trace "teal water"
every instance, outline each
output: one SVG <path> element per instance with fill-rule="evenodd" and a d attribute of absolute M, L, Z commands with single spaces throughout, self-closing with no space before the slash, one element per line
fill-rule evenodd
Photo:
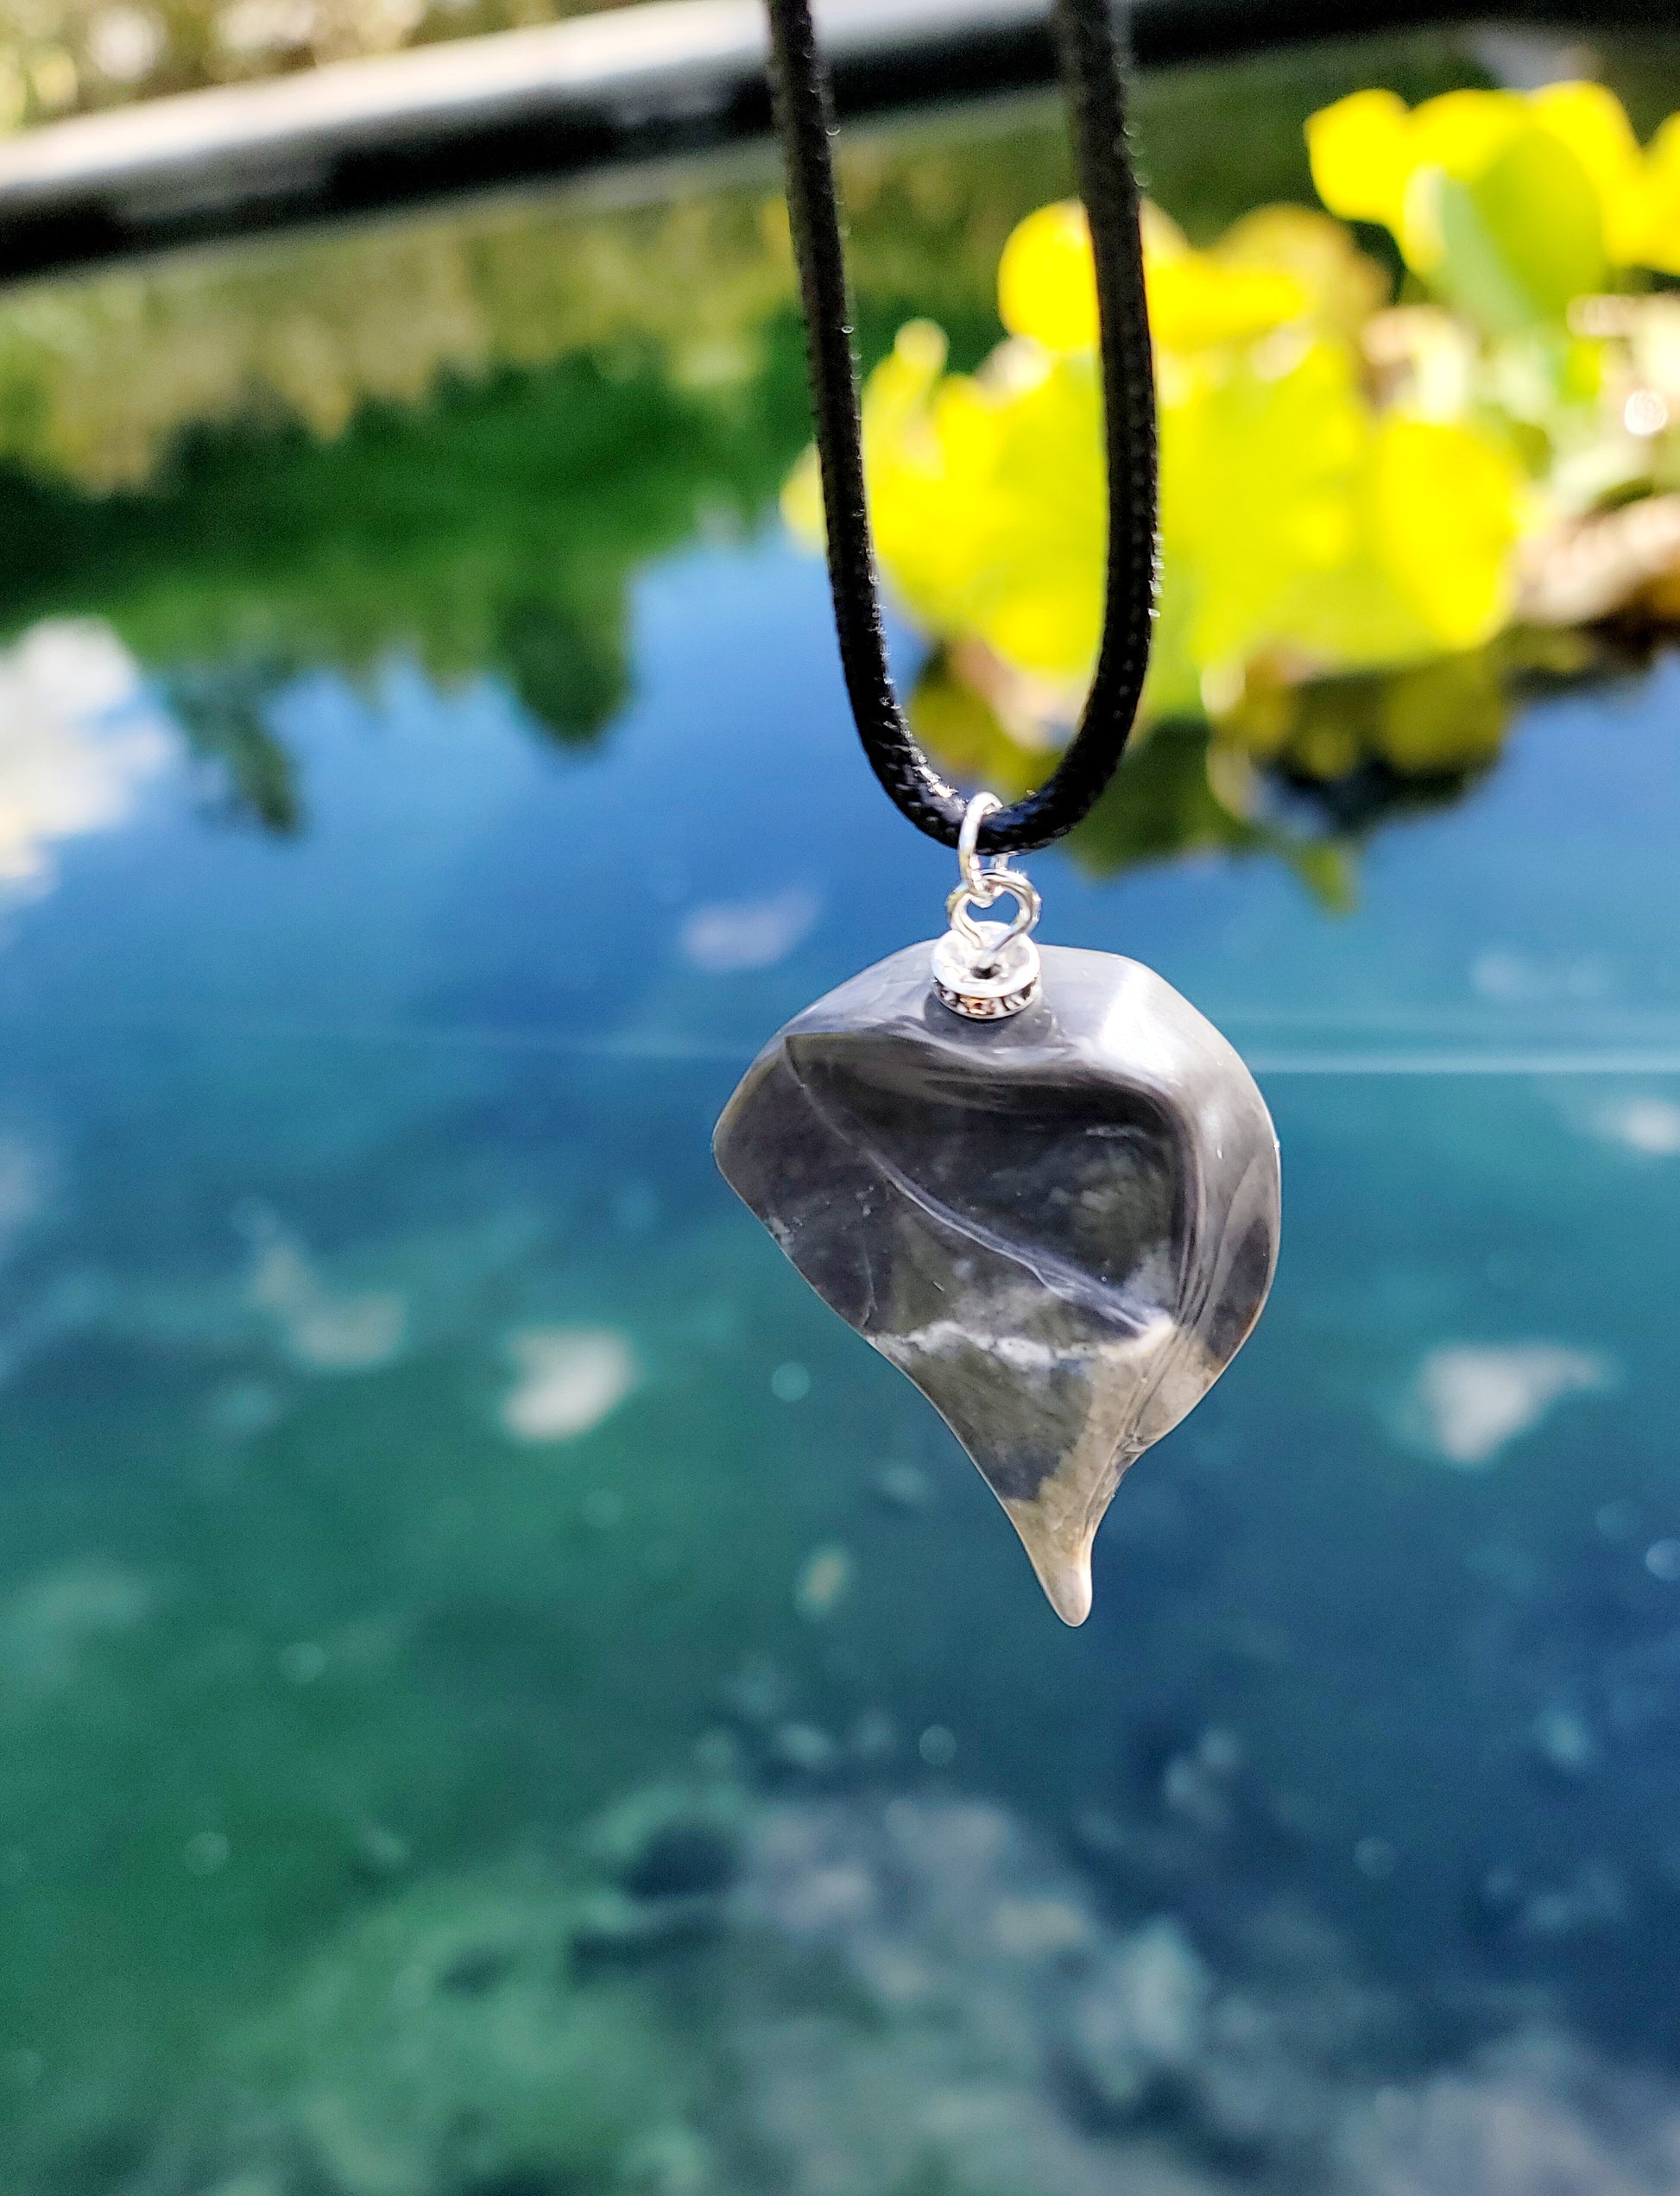
<path fill-rule="evenodd" d="M 1096 1614 L 1077 1635 L 1056 1623 L 993 1501 L 913 1391 L 818 1305 L 712 1171 L 708 1133 L 737 1072 L 780 1019 L 865 962 L 937 927 L 947 863 L 881 801 L 849 732 L 818 569 L 774 534 L 656 563 L 633 589 L 634 695 L 597 749 L 559 751 L 492 677 L 443 690 L 397 654 L 362 683 L 304 668 L 268 702 L 312 821 L 278 841 L 228 823 L 152 693 L 96 625 L 38 628 L 9 658 L 10 699 L 76 727 L 91 812 L 37 830 L 1 952 L 0 1860 L 9 2188 L 214 2188 L 260 2172 L 215 2153 L 240 2037 L 262 2034 L 280 2095 L 300 2079 L 285 2010 L 323 1957 L 356 1969 L 369 1916 L 469 1911 L 483 1872 L 559 1868 L 595 1811 L 698 1758 L 784 1803 L 872 1806 L 881 1793 L 958 1794 L 1003 1808 L 1113 1915 L 1171 1912 L 1214 1966 L 1240 1959 L 1257 1915 L 1290 1911 L 1399 2009 L 1389 2084 L 1538 2021 L 1607 2065 L 1658 2069 L 1677 2059 L 1673 1931 L 1680 1896 L 1680 1480 L 1671 1310 L 1680 1283 L 1680 970 L 1672 945 L 1680 784 L 1680 663 L 1527 705 L 1496 771 L 1456 808 L 1394 825 L 1364 849 L 1357 908 L 1327 917 L 1280 864 L 1205 858 L 1094 884 L 1060 853 L 1036 858 L 1050 937 L 1146 959 L 1229 1030 L 1261 1076 L 1285 1153 L 1286 1248 L 1267 1317 L 1225 1382 L 1130 1478 L 1098 1542 Z M 340 2143 L 336 2184 L 295 2163 L 292 2129 L 260 2165 L 272 2189 L 829 2186 L 782 2161 L 760 2180 L 616 2180 L 529 2135 L 525 2180 Z M 530 2041 L 513 2017 L 477 2077 L 493 2092 Z M 588 2028 L 609 2068 L 639 2064 L 603 2010 Z"/>
<path fill-rule="evenodd" d="M 1148 961 L 1228 1031 L 1265 1087 L 1285 1152 L 1285 1251 L 1266 1317 L 1223 1382 L 1129 1477 L 1097 1542 L 1095 1615 L 1078 1633 L 1055 1620 L 994 1500 L 916 1392 L 820 1307 L 713 1171 L 711 1123 L 758 1045 L 821 991 L 940 924 L 951 861 L 895 817 L 861 760 L 841 692 L 822 571 L 775 524 L 774 494 L 807 434 L 796 329 L 758 177 L 647 182 L 646 204 L 563 197 L 128 273 L 0 303 L 0 2196 L 1671 2196 L 1680 2187 L 1680 1402 L 1672 1330 L 1680 1282 L 1680 660 L 1513 646 L 1436 689 L 1462 772 L 1403 782 L 1368 760 L 1329 786 L 1260 772 L 1242 817 L 1211 792 L 1205 727 L 1159 726 L 1088 828 L 1033 863 L 1049 937 Z M 1058 123 L 1040 103 L 865 142 L 848 178 L 865 348 L 933 310 L 968 360 L 990 347 L 995 253 L 1020 214 L 1066 186 Z M 1146 79 L 1139 102 L 1153 187 L 1203 237 L 1261 195 L 1304 192 L 1300 118 L 1346 89 L 1486 81 L 1480 49 L 1445 38 Z M 1632 41 L 1606 62 L 1650 126 L 1670 104 L 1672 59 Z M 1349 680 L 1314 704 L 1357 754 L 1372 689 Z"/>

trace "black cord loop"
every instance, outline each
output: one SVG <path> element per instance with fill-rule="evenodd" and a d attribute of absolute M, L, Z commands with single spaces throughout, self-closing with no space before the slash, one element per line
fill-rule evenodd
<path fill-rule="evenodd" d="M 1091 230 L 1099 303 L 1108 514 L 1106 608 L 1098 662 L 1078 729 L 1049 780 L 982 824 L 978 846 L 987 855 L 1025 852 L 1062 836 L 1088 812 L 1114 775 L 1133 725 L 1146 670 L 1155 595 L 1157 459 L 1152 353 L 1143 275 L 1137 189 L 1129 152 L 1121 40 L 1109 0 L 1055 0 L 1058 32 L 1071 114 L 1077 172 Z M 865 490 L 856 364 L 831 142 L 835 129 L 831 80 L 816 40 L 809 0 L 767 0 L 777 119 L 783 145 L 790 221 L 804 301 L 816 439 L 821 464 L 831 589 L 845 679 L 860 736 L 872 768 L 901 813 L 931 837 L 956 847 L 966 804 L 932 769 L 913 739 L 890 678 Z"/>

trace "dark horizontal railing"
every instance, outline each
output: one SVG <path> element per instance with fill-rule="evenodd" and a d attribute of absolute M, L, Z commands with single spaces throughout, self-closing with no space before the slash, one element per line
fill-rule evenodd
<path fill-rule="evenodd" d="M 547 26 L 439 44 L 264 81 L 189 93 L 45 126 L 0 142 L 0 281 L 14 281 L 187 242 L 380 209 L 519 180 L 565 177 L 612 165 L 762 136 L 769 125 L 760 0 L 658 0 Z M 978 92 L 1022 89 L 1049 81 L 1055 70 L 1047 0 L 833 0 L 819 12 L 843 113 L 858 117 Z M 1219 57 L 1288 41 L 1464 22 L 1461 0 L 1135 0 L 1130 12 L 1134 51 L 1143 66 Z M 1475 16 L 1537 27 L 1674 28 L 1676 0 L 1525 0 L 1509 7 L 1483 4 Z"/>

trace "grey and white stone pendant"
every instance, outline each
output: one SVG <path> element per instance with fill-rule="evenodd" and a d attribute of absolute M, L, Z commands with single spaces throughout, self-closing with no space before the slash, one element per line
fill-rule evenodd
<path fill-rule="evenodd" d="M 915 1383 L 956 1433 L 1013 1522 L 1053 1609 L 1071 1625 L 1088 1616 L 1094 1535 L 1128 1465 L 1193 1409 L 1255 1325 L 1273 1273 L 1281 1217 L 1279 1147 L 1266 1103 L 1235 1050 L 1178 993 L 1143 965 L 1101 952 L 1032 945 L 1038 897 L 1020 872 L 978 866 L 969 835 L 948 937 L 906 948 L 844 983 L 785 1025 L 754 1062 L 719 1119 L 713 1146 L 722 1172 L 822 1299 Z M 1022 912 L 1009 929 L 966 914 L 1009 892 Z"/>

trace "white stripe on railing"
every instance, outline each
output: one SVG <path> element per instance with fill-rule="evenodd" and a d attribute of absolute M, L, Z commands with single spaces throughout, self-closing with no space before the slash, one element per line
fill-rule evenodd
<path fill-rule="evenodd" d="M 0 222 L 75 194 L 85 197 L 111 189 L 190 202 L 283 164 L 293 170 L 351 149 L 542 116 L 603 115 L 626 125 L 707 113 L 762 74 L 767 42 L 761 0 L 653 0 L 540 27 L 436 43 L 392 55 L 344 60 L 283 78 L 185 93 L 40 127 L 0 142 Z M 1030 29 L 1048 21 L 1049 0 L 830 0 L 818 5 L 825 44 L 837 63 L 867 60 L 950 37 Z"/>

